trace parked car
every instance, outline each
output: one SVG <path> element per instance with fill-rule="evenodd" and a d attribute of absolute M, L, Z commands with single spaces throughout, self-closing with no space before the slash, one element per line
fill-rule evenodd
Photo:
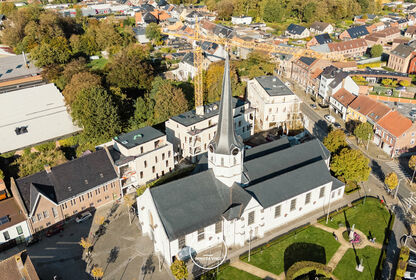
<path fill-rule="evenodd" d="M 311 105 L 310 103 L 310 107 L 313 109 L 316 109 L 317 108 L 316 104 L 312 103 Z"/>
<path fill-rule="evenodd" d="M 341 125 L 337 122 L 334 122 L 333 124 L 335 128 L 339 129 L 340 127 L 341 129 Z"/>
<path fill-rule="evenodd" d="M 410 257 L 408 261 L 408 264 L 414 267 L 416 267 L 416 258 L 414 258 Z"/>
<path fill-rule="evenodd" d="M 335 123 L 335 118 L 332 116 L 327 114 L 327 115 L 324 116 L 324 117 L 327 121 L 331 123 Z"/>
<path fill-rule="evenodd" d="M 47 230 L 46 235 L 48 237 L 50 237 L 63 231 L 64 229 L 64 224 L 65 223 L 61 222 L 59 223 L 58 223 L 49 229 Z"/>
<path fill-rule="evenodd" d="M 26 244 L 27 247 L 32 245 L 38 242 L 42 239 L 40 235 L 34 235 L 36 236 L 32 236 L 27 239 Z"/>
<path fill-rule="evenodd" d="M 247 150 L 252 148 L 253 147 L 249 145 L 245 145 L 245 149 Z"/>
<path fill-rule="evenodd" d="M 414 117 L 416 117 L 416 109 L 414 108 L 412 108 L 409 113 L 409 116 Z"/>
<path fill-rule="evenodd" d="M 92 214 L 89 212 L 87 211 L 77 216 L 75 220 L 77 224 L 78 223 L 81 223 L 86 220 L 87 220 L 92 217 Z"/>
<path fill-rule="evenodd" d="M 414 272 L 406 271 L 404 275 L 404 279 L 415 280 L 416 280 L 416 273 Z"/>

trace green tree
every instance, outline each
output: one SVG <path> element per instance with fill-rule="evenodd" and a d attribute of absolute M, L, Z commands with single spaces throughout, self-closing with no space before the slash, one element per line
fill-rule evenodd
<path fill-rule="evenodd" d="M 345 181 L 349 181 L 362 182 L 368 180 L 371 169 L 369 166 L 369 159 L 364 156 L 359 150 L 344 148 L 339 154 L 334 156 L 331 161 L 330 168 L 334 173 L 337 177 L 343 178 Z"/>
<path fill-rule="evenodd" d="M 267 0 L 266 4 L 264 6 L 263 16 L 263 20 L 267 22 L 282 22 L 285 11 L 281 0 Z"/>
<path fill-rule="evenodd" d="M 387 86 L 391 84 L 392 82 L 392 80 L 390 79 L 383 79 L 382 82 L 383 85 Z"/>
<path fill-rule="evenodd" d="M 365 143 L 363 142 L 366 141 L 371 140 L 374 134 L 373 129 L 373 128 L 370 124 L 366 122 L 367 123 L 362 123 L 358 124 L 354 130 L 354 134 L 361 143 Z"/>
<path fill-rule="evenodd" d="M 112 99 L 111 95 L 109 95 L 105 89 L 96 86 L 87 88 L 78 93 L 76 98 L 73 102 L 71 108 L 71 114 L 77 124 L 83 127 L 83 134 L 89 139 L 93 139 L 99 142 L 103 142 L 108 140 L 120 133 L 121 127 L 120 120 L 117 111 L 118 111 Z"/>
<path fill-rule="evenodd" d="M 170 81 L 166 81 L 166 82 L 159 86 L 159 89 L 156 94 L 154 98 L 155 102 L 154 111 L 154 119 L 155 123 L 159 123 L 165 121 L 170 117 L 180 114 L 188 110 L 188 103 L 181 89 L 176 87 L 172 85 Z"/>
<path fill-rule="evenodd" d="M 332 130 L 324 139 L 323 143 L 326 148 L 333 154 L 335 154 L 342 149 L 348 146 L 347 142 L 346 141 L 346 136 L 344 132 L 342 130 L 338 129 L 339 130 Z"/>
<path fill-rule="evenodd" d="M 67 84 L 69 84 L 73 76 L 78 73 L 88 71 L 86 61 L 84 57 L 80 57 L 72 60 L 63 67 L 62 68 L 61 74 L 58 78 L 54 80 L 55 83 L 61 90 L 65 88 Z"/>
<path fill-rule="evenodd" d="M 4 180 L 5 177 L 3 172 L 0 168 L 0 180 Z"/>
<path fill-rule="evenodd" d="M 56 37 L 47 42 L 45 41 L 40 44 L 32 49 L 30 54 L 32 59 L 34 59 L 36 66 L 41 67 L 48 65 L 55 64 L 61 64 L 65 63 L 69 60 L 71 56 L 71 51 L 67 39 L 63 37 Z"/>
<path fill-rule="evenodd" d="M 406 80 L 401 80 L 399 83 L 400 85 L 406 87 L 410 86 L 411 82 Z"/>
<path fill-rule="evenodd" d="M 392 172 L 385 177 L 384 184 L 385 182 L 386 186 L 391 190 L 394 190 L 398 185 L 398 177 L 396 173 Z"/>
<path fill-rule="evenodd" d="M 19 170 L 18 173 L 19 177 L 23 177 L 39 172 L 43 170 L 45 165 L 49 165 L 51 167 L 61 164 L 66 162 L 65 156 L 61 150 L 51 149 L 40 152 L 30 152 L 30 149 L 27 149 L 21 156 L 17 158 L 13 165 L 17 166 Z"/>
<path fill-rule="evenodd" d="M 184 279 L 188 278 L 188 270 L 186 265 L 185 262 L 182 261 L 178 259 L 176 259 L 172 264 L 170 267 L 172 273 L 176 279 Z"/>
<path fill-rule="evenodd" d="M 409 160 L 408 163 L 409 168 L 413 170 L 414 171 L 412 177 L 411 182 L 413 182 L 414 178 L 414 176 L 416 168 L 416 155 L 412 155 Z"/>
<path fill-rule="evenodd" d="M 304 16 L 303 14 L 304 21 L 308 22 L 312 22 L 316 17 L 317 7 L 315 3 L 314 2 L 310 2 L 306 4 L 304 10 Z"/>
<path fill-rule="evenodd" d="M 371 57 L 380 57 L 382 55 L 383 51 L 383 46 L 379 44 L 374 45 L 371 49 Z"/>
<path fill-rule="evenodd" d="M 92 87 L 96 87 L 101 85 L 101 77 L 95 74 L 93 74 L 89 72 L 84 71 L 73 75 L 69 83 L 65 88 L 62 93 L 65 99 L 67 105 L 71 106 L 74 101 L 77 97 L 78 94 L 83 90 Z"/>
<path fill-rule="evenodd" d="M 0 4 L 0 14 L 2 14 L 6 16 L 7 17 L 12 14 L 15 10 L 17 10 L 16 6 L 11 2 L 3 2 L 1 3 Z"/>
<path fill-rule="evenodd" d="M 154 108 L 154 100 L 149 97 L 149 95 L 145 95 L 144 97 L 138 97 L 135 103 L 135 107 L 134 114 L 129 121 L 129 129 L 132 130 L 138 129 L 153 124 Z"/>
<path fill-rule="evenodd" d="M 110 84 L 121 88 L 130 89 L 149 89 L 153 78 L 153 69 L 146 59 L 148 51 L 142 46 L 135 45 L 134 47 L 130 47 L 125 49 L 114 56 L 108 66 L 108 71 L 107 80 Z"/>
<path fill-rule="evenodd" d="M 217 3 L 217 11 L 219 19 L 225 20 L 229 20 L 230 19 L 232 14 L 233 14 L 234 6 L 231 0 L 221 0 L 221 1 Z"/>
<path fill-rule="evenodd" d="M 153 41 L 154 44 L 158 45 L 160 44 L 162 40 L 162 36 L 160 26 L 156 23 L 151 23 L 146 27 L 145 32 L 146 37 Z"/>

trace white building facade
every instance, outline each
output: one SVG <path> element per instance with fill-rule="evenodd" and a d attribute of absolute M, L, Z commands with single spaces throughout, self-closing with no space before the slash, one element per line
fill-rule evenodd
<path fill-rule="evenodd" d="M 15 244 L 24 243 L 31 235 L 31 233 L 25 216 L 18 205 L 13 197 L 0 201 L 0 244 L 12 242 Z"/>
<path fill-rule="evenodd" d="M 329 98 L 340 89 L 343 88 L 355 95 L 358 96 L 359 91 L 359 87 L 352 79 L 348 74 L 333 66 L 328 66 L 330 67 L 325 68 L 322 74 L 321 73 L 318 95 L 324 100 L 328 102 L 330 101 Z"/>
<path fill-rule="evenodd" d="M 297 122 L 301 120 L 300 115 L 300 100 L 277 76 L 262 76 L 250 80 L 247 84 L 247 93 L 248 99 L 251 105 L 256 111 L 256 120 L 262 130 L 266 130 L 275 127 L 288 127 L 293 126 L 293 122 Z"/>

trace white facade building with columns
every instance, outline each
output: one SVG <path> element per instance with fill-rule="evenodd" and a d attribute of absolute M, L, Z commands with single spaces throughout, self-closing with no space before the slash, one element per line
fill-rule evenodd
<path fill-rule="evenodd" d="M 229 80 L 229 62 L 227 57 L 224 74 L 223 90 L 219 112 L 219 120 L 215 137 L 209 144 L 208 155 L 200 160 L 192 175 L 146 190 L 143 195 L 137 198 L 138 214 L 143 233 L 153 239 L 155 252 L 161 255 L 167 264 L 171 264 L 175 258 L 179 258 L 184 249 L 191 247 L 197 254 L 224 242 L 228 248 L 246 246 L 248 241 L 254 238 L 261 238 L 270 231 L 316 210 L 327 209 L 328 204 L 343 197 L 344 184 L 331 176 L 329 170 L 330 153 L 317 139 L 291 147 L 286 137 L 245 151 L 240 137 L 235 134 L 232 109 L 231 88 Z"/>

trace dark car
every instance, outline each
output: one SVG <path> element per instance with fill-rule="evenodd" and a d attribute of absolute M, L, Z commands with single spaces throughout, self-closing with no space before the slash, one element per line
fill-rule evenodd
<path fill-rule="evenodd" d="M 341 126 L 339 123 L 335 122 L 334 124 L 333 122 L 334 127 L 338 129 L 342 127 Z"/>
<path fill-rule="evenodd" d="M 52 227 L 51 228 L 47 230 L 46 235 L 48 237 L 52 236 L 61 232 L 64 230 L 64 223 L 58 223 Z"/>
<path fill-rule="evenodd" d="M 27 247 L 32 245 L 38 242 L 42 239 L 40 235 L 35 235 L 37 236 L 33 236 L 29 237 L 27 241 L 26 240 L 26 245 Z"/>

